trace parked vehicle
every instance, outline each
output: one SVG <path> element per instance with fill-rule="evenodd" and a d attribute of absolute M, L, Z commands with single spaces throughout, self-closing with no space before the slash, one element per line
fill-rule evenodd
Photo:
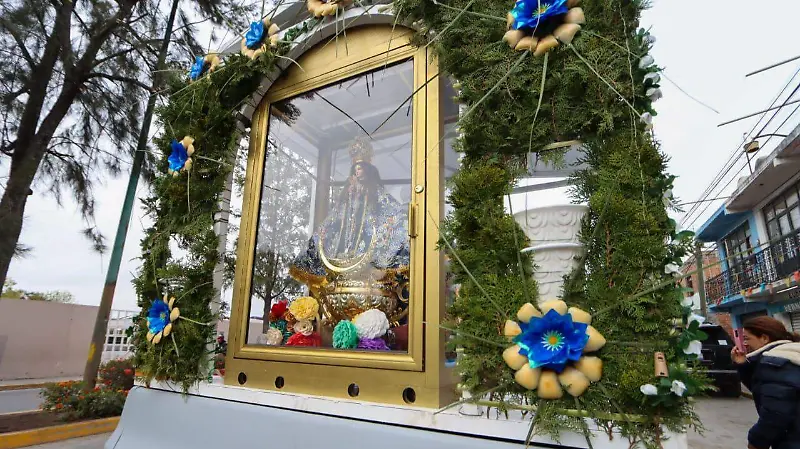
<path fill-rule="evenodd" d="M 714 386 L 719 390 L 711 394 L 728 397 L 737 397 L 741 395 L 742 388 L 740 379 L 735 366 L 730 357 L 730 353 L 734 345 L 733 339 L 721 326 L 712 324 L 704 324 L 699 328 L 709 336 L 702 344 L 701 362 L 706 369 L 708 375 L 713 381 Z"/>

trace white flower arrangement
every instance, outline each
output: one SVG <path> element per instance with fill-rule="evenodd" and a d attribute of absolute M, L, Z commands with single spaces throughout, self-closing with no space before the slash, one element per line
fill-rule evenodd
<path fill-rule="evenodd" d="M 359 338 L 366 339 L 374 339 L 384 336 L 387 332 L 390 326 L 386 314 L 377 309 L 370 309 L 354 317 L 353 322 L 357 330 Z"/>
<path fill-rule="evenodd" d="M 640 385 L 640 390 L 644 395 L 649 396 L 654 396 L 658 394 L 658 390 L 656 386 L 651 384 L 645 384 L 641 386 Z"/>
<path fill-rule="evenodd" d="M 678 380 L 673 380 L 671 387 L 671 392 L 680 397 L 683 397 L 683 395 L 686 390 L 686 385 L 682 382 Z"/>
<path fill-rule="evenodd" d="M 683 349 L 683 351 L 686 355 L 690 355 L 694 354 L 695 355 L 700 356 L 702 352 L 702 345 L 701 341 L 697 340 L 692 340 L 689 344 L 687 348 Z"/>

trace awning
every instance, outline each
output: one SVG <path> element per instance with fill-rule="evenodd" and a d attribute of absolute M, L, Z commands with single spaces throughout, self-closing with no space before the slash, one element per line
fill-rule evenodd
<path fill-rule="evenodd" d="M 736 226 L 745 220 L 749 216 L 749 212 L 730 213 L 724 204 L 697 230 L 696 239 L 702 242 L 716 242 L 721 240 Z"/>
<path fill-rule="evenodd" d="M 796 175 L 800 169 L 800 125 L 790 135 L 782 140 L 771 154 L 755 161 L 752 174 L 746 178 L 741 179 L 737 188 L 726 204 L 727 210 L 732 211 L 743 211 L 753 209 L 767 197 Z"/>

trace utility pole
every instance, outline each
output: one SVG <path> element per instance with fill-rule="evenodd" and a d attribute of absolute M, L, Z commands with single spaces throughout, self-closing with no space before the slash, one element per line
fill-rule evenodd
<path fill-rule="evenodd" d="M 179 0 L 173 0 L 164 36 L 159 51 L 156 69 L 153 73 L 153 82 L 142 122 L 127 188 L 113 247 L 106 278 L 96 319 L 83 376 L 83 380 L 87 389 L 91 389 L 95 386 L 103 348 L 105 343 L 107 328 L 112 305 L 127 233 L 136 196 L 136 192 L 149 137 L 149 133 L 159 90 L 162 84 L 162 75 L 166 60 Z"/>
<path fill-rule="evenodd" d="M 700 301 L 701 314 L 704 318 L 708 318 L 706 298 L 704 282 L 704 263 L 702 243 L 696 240 L 694 252 L 695 262 L 697 273 L 697 281 L 698 279 L 696 290 L 698 293 Z"/>

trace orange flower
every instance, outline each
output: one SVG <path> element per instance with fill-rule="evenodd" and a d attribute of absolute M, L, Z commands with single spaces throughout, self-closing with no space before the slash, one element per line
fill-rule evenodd
<path fill-rule="evenodd" d="M 56 405 L 56 409 L 60 410 L 61 408 L 62 410 L 63 406 L 61 403 L 57 403 Z"/>

